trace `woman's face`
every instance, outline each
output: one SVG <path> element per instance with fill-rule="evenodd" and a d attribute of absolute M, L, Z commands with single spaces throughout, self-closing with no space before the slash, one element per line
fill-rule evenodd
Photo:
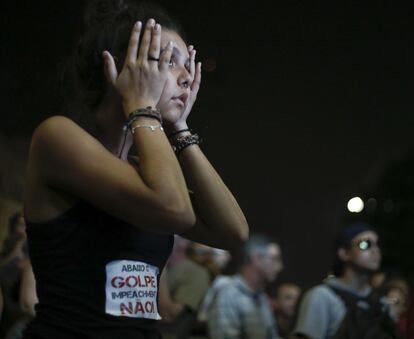
<path fill-rule="evenodd" d="M 190 88 L 193 78 L 190 74 L 190 59 L 187 46 L 179 35 L 173 31 L 167 30 L 163 30 L 161 38 L 161 49 L 163 50 L 167 45 L 169 41 L 173 41 L 173 50 L 171 60 L 169 66 L 169 70 L 168 77 L 159 101 L 157 107 L 161 112 L 164 121 L 168 124 L 172 124 L 176 122 L 183 113 L 187 105 L 190 92 Z"/>

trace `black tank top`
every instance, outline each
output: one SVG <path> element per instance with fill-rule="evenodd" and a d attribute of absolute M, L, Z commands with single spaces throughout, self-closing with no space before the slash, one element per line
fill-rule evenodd
<path fill-rule="evenodd" d="M 171 252 L 174 240 L 173 236 L 145 231 L 124 222 L 84 202 L 79 202 L 63 215 L 41 225 L 27 221 L 27 229 L 29 252 L 36 280 L 36 286 L 39 303 L 35 306 L 36 316 L 25 331 L 23 339 L 121 339 L 160 338 L 155 326 L 159 317 L 157 306 L 158 288 L 160 274 Z"/>

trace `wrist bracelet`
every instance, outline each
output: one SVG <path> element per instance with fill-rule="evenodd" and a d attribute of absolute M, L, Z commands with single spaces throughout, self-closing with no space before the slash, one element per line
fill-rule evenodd
<path fill-rule="evenodd" d="M 158 109 L 154 109 L 150 106 L 147 107 L 138 109 L 132 112 L 128 115 L 128 118 L 124 126 L 124 131 L 131 127 L 132 123 L 138 119 L 138 118 L 143 117 L 155 119 L 160 122 L 160 125 L 162 123 L 162 119 L 160 111 Z"/>
<path fill-rule="evenodd" d="M 172 137 L 184 132 L 190 132 L 192 131 L 188 128 L 186 129 L 179 130 L 168 135 L 168 138 L 172 138 Z"/>
<path fill-rule="evenodd" d="M 175 139 L 172 145 L 173 149 L 177 156 L 186 148 L 191 145 L 195 144 L 199 145 L 201 142 L 200 138 L 198 134 L 191 134 L 193 135 L 188 135 Z"/>
<path fill-rule="evenodd" d="M 135 129 L 140 128 L 149 128 L 153 132 L 157 129 L 159 128 L 162 132 L 164 130 L 162 126 L 160 125 L 139 125 L 139 124 L 134 126 L 130 129 L 132 134 L 136 133 L 135 132 Z"/>

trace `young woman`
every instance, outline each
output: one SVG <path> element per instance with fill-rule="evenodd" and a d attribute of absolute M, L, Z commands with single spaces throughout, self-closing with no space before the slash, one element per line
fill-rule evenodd
<path fill-rule="evenodd" d="M 236 201 L 198 146 L 199 138 L 188 129 L 187 119 L 196 98 L 201 78 L 201 63 L 195 64 L 195 48 L 186 45 L 177 26 L 159 10 L 133 1 L 102 0 L 91 2 L 87 10 L 85 31 L 74 54 L 72 65 L 65 77 L 68 99 L 74 118 L 55 116 L 44 121 L 33 134 L 29 158 L 24 206 L 30 255 L 35 276 L 39 302 L 36 306 L 36 317 L 26 330 L 24 338 L 61 339 L 100 338 L 159 338 L 155 322 L 160 318 L 157 306 L 159 277 L 172 248 L 174 234 L 215 247 L 228 248 L 244 241 L 248 236 L 248 225 Z M 134 162 L 128 156 L 130 149 L 136 150 Z"/>

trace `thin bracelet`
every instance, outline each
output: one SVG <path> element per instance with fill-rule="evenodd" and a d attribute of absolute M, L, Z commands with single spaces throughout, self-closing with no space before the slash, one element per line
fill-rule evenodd
<path fill-rule="evenodd" d="M 139 117 L 143 117 L 155 119 L 162 123 L 162 119 L 160 111 L 158 109 L 154 109 L 150 106 L 149 106 L 145 108 L 141 108 L 134 111 L 129 114 L 126 122 L 123 128 L 124 132 L 125 131 L 130 128 L 130 127 Z"/>
<path fill-rule="evenodd" d="M 135 114 L 135 115 L 131 117 L 127 123 L 123 126 L 123 130 L 126 131 L 131 128 L 132 124 L 137 120 L 142 117 L 147 118 L 154 119 L 160 122 L 161 124 L 161 121 L 156 117 L 152 115 L 148 114 Z"/>
<path fill-rule="evenodd" d="M 184 132 L 191 132 L 191 129 L 187 128 L 188 129 L 183 129 L 172 133 L 168 135 L 168 138 L 170 138 Z"/>
<path fill-rule="evenodd" d="M 153 132 L 157 129 L 159 128 L 162 131 L 164 131 L 163 127 L 160 125 L 140 125 L 138 124 L 131 128 L 131 133 L 133 134 L 135 133 L 135 129 L 140 128 L 149 128 Z"/>

